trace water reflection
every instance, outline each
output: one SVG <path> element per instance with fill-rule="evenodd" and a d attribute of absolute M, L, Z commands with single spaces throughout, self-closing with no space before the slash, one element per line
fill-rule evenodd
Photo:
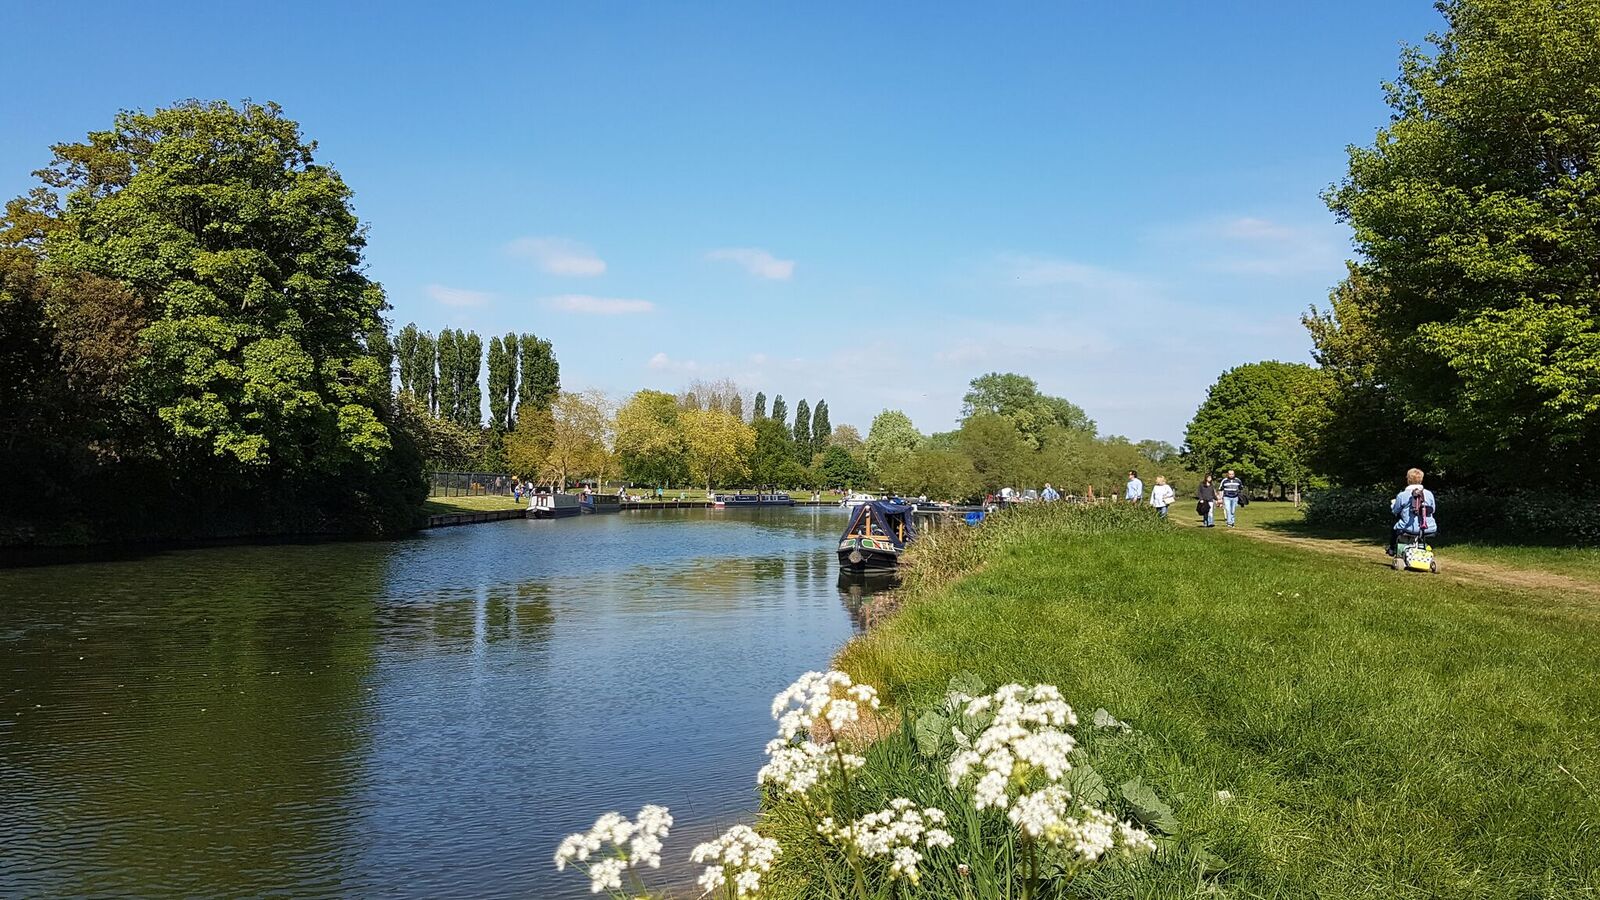
<path fill-rule="evenodd" d="M 451 528 L 403 542 L 194 550 L 132 560 L 0 572 L 0 843 L 0 896 L 347 894 L 588 897 L 583 881 L 551 872 L 547 859 L 556 841 L 604 810 L 667 802 L 679 819 L 672 855 L 751 811 L 770 697 L 800 671 L 823 666 L 851 631 L 829 551 L 843 518 L 833 510 L 683 511 Z M 670 876 L 692 879 L 683 863 Z"/>
<path fill-rule="evenodd" d="M 875 597 L 881 597 L 898 587 L 899 581 L 893 573 L 873 572 L 869 573 L 840 571 L 836 582 L 839 596 L 857 631 L 864 630 L 870 623 L 870 604 Z"/>

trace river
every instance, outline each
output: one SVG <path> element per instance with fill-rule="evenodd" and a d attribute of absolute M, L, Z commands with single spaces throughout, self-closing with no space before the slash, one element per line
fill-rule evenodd
<path fill-rule="evenodd" d="M 693 881 L 685 859 L 692 844 L 752 816 L 771 697 L 804 670 L 824 667 L 853 630 L 830 547 L 844 521 L 837 509 L 624 512 L 555 522 L 515 521 L 433 530 L 407 540 L 190 549 L 119 560 L 0 570 L 0 896 L 591 896 L 581 875 L 553 872 L 550 858 L 559 839 L 613 808 L 632 816 L 643 803 L 666 803 L 677 819 L 658 881 Z"/>

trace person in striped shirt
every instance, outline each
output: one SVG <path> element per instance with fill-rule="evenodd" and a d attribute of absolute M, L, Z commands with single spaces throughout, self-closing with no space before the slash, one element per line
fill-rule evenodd
<path fill-rule="evenodd" d="M 1219 486 L 1223 501 L 1227 525 L 1230 529 L 1235 526 L 1236 518 L 1236 510 L 1243 488 L 1242 481 L 1236 477 L 1235 470 L 1229 469 Z"/>

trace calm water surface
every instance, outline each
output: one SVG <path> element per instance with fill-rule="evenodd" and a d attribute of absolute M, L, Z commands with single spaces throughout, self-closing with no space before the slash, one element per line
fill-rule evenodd
<path fill-rule="evenodd" d="M 554 844 L 609 808 L 633 814 L 643 802 L 667 803 L 678 820 L 666 855 L 682 860 L 693 843 L 751 815 L 771 696 L 804 670 L 823 667 L 853 628 L 830 547 L 844 521 L 838 509 L 625 513 L 552 522 L 516 521 L 433 531 L 406 541 L 188 550 L 131 560 L 0 571 L 0 896 L 589 896 L 584 878 L 550 869 Z M 668 878 L 693 881 L 685 862 Z"/>

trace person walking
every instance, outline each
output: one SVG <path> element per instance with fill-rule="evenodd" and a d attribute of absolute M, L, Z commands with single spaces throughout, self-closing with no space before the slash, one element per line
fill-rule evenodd
<path fill-rule="evenodd" d="M 1243 482 L 1237 478 L 1234 470 L 1230 469 L 1220 484 L 1220 491 L 1222 496 L 1227 526 L 1233 528 L 1236 522 L 1236 511 L 1243 489 Z"/>
<path fill-rule="evenodd" d="M 1143 501 L 1144 484 L 1138 477 L 1136 471 L 1130 470 L 1128 474 L 1128 479 L 1124 498 L 1126 502 L 1137 505 Z"/>
<path fill-rule="evenodd" d="M 1212 476 L 1207 473 L 1197 492 L 1197 512 L 1202 518 L 1203 527 L 1209 528 L 1214 527 L 1214 508 L 1217 498 L 1217 493 L 1212 481 Z"/>
<path fill-rule="evenodd" d="M 1039 498 L 1045 502 L 1051 502 L 1058 501 L 1060 497 L 1059 493 L 1055 490 L 1049 482 L 1045 482 L 1043 490 Z"/>
<path fill-rule="evenodd" d="M 1170 506 L 1175 502 L 1175 491 L 1167 482 L 1164 476 L 1157 476 L 1150 498 L 1150 505 L 1158 510 L 1159 517 L 1163 519 L 1167 518 Z"/>

